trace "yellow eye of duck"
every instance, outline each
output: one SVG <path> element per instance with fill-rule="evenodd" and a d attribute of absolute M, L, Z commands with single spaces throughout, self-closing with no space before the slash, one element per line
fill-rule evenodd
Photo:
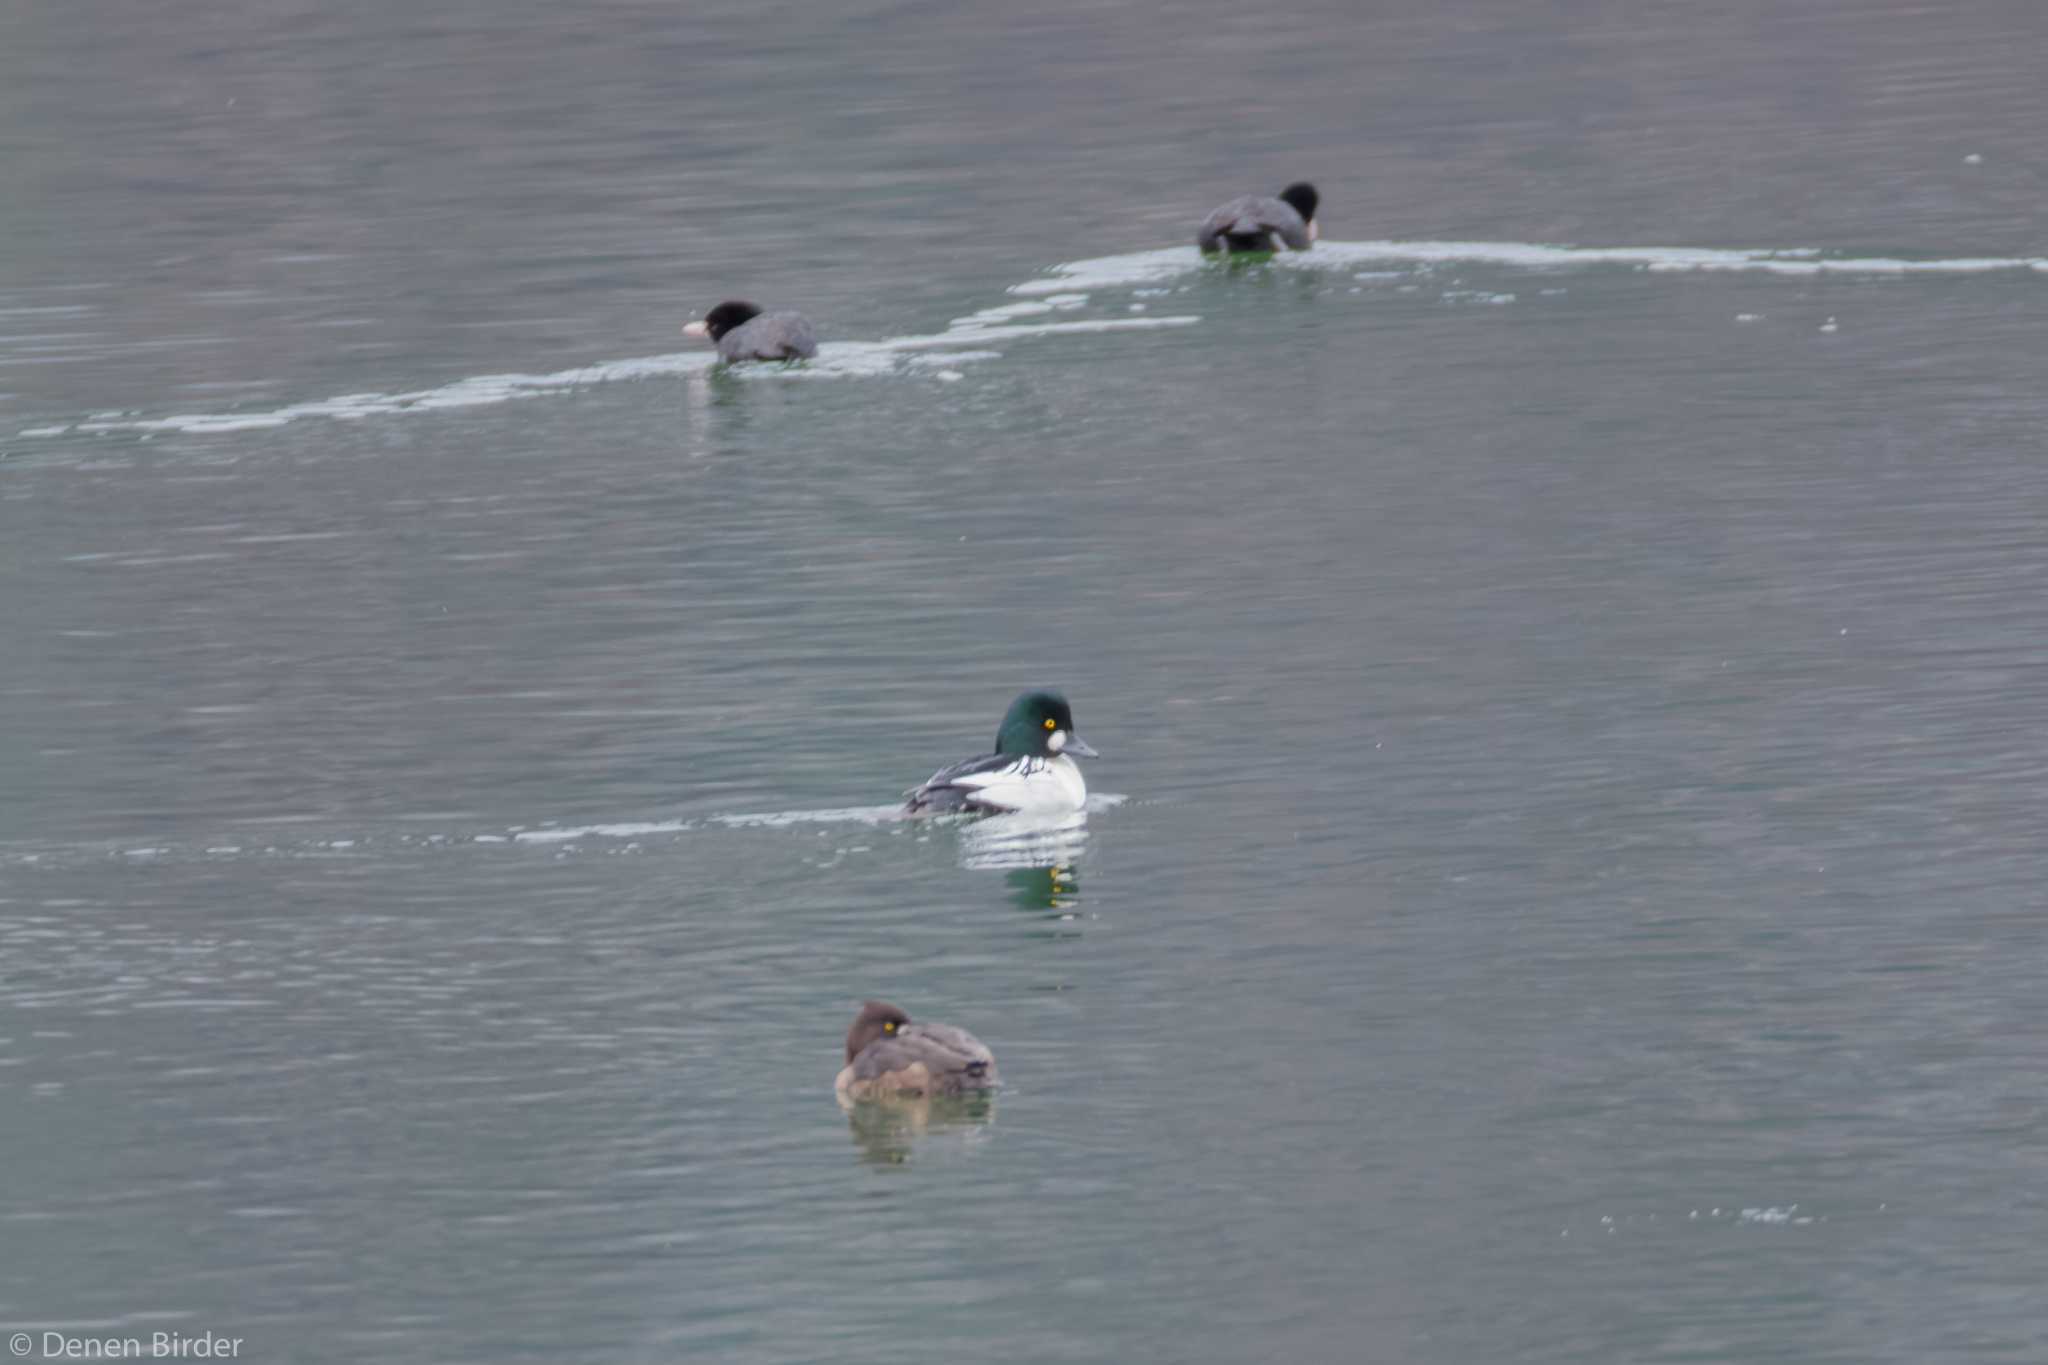
<path fill-rule="evenodd" d="M 1053 730 L 1057 728 L 1057 722 L 1052 718 L 1048 717 L 1044 722 L 1044 727 L 1048 730 Z"/>
<path fill-rule="evenodd" d="M 885 1032 L 894 1032 L 897 1027 L 896 1021 L 884 1021 L 883 1027 Z"/>

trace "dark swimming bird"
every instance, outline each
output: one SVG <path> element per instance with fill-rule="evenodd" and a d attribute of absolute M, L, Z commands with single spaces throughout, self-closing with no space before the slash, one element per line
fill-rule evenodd
<path fill-rule="evenodd" d="M 1203 223 L 1198 235 L 1198 246 L 1205 254 L 1222 249 L 1232 252 L 1273 251 L 1284 247 L 1306 251 L 1319 235 L 1315 215 L 1319 200 L 1318 191 L 1306 181 L 1289 185 L 1278 197 L 1240 196 L 1214 210 Z"/>
<path fill-rule="evenodd" d="M 998 1082 L 995 1060 L 988 1048 L 966 1031 L 946 1024 L 914 1022 L 902 1009 L 888 1002 L 867 1000 L 846 1035 L 846 1065 L 836 1079 L 835 1090 L 843 1100 L 854 1101 L 906 1096 L 949 1097 L 992 1089 Z"/>
<path fill-rule="evenodd" d="M 1067 813 L 1085 808 L 1086 783 L 1073 757 L 1098 757 L 1098 753 L 1075 734 L 1070 706 L 1062 694 L 1034 690 L 1016 698 L 999 727 L 995 752 L 947 766 L 906 794 L 905 815 L 1032 812 Z"/>
<path fill-rule="evenodd" d="M 749 359 L 766 360 L 810 359 L 817 354 L 817 341 L 810 321 L 795 312 L 765 313 L 756 305 L 745 301 L 726 301 L 711 309 L 702 320 L 690 322 L 682 329 L 686 335 L 707 337 L 716 345 L 721 361 L 731 363 Z"/>

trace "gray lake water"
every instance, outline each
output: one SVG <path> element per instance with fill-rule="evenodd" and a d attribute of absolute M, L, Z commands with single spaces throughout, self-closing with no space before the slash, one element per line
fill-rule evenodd
<path fill-rule="evenodd" d="M 2048 930 L 2040 849 L 2048 758 L 2043 19 L 2031 4 L 1227 5 L 408 4 L 76 2 L 0 13 L 0 1116 L 0 1330 L 96 1339 L 214 1333 L 256 1361 L 734 1361 L 2021 1362 L 2048 1360 Z M 1100 758 L 1085 829 L 1026 831 L 881 819 L 902 788 L 985 745 L 1012 694 L 1060 685 Z M 995 1049 L 1009 1086 L 986 1111 L 841 1113 L 830 1092 L 845 1024 L 866 995 L 971 1028 Z M 1306 176 L 1323 186 L 1322 244 L 1285 262 L 1204 266 L 1184 242 L 1215 201 Z M 729 295 L 803 308 L 829 344 L 807 369 L 714 376 L 678 326 Z"/>

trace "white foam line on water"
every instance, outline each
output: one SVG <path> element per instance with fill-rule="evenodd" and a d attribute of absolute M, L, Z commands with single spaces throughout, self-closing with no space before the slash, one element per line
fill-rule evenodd
<path fill-rule="evenodd" d="M 634 838 L 648 835 L 685 832 L 697 827 L 696 823 L 688 820 L 614 823 L 562 828 L 550 827 L 520 831 L 512 836 L 514 843 L 549 843 L 568 842 L 589 837 L 618 838 Z"/>
<path fill-rule="evenodd" d="M 814 823 L 850 823 L 879 824 L 901 818 L 901 807 L 894 805 L 711 815 L 698 820 L 682 819 L 659 821 L 601 823 L 569 827 L 547 826 L 513 832 L 508 840 L 500 836 L 479 836 L 493 841 L 526 844 L 557 844 L 589 839 L 633 839 L 653 835 L 683 833 L 711 827 L 732 828 L 775 828 Z"/>
<path fill-rule="evenodd" d="M 1516 242 L 1323 240 L 1311 252 L 1278 254 L 1271 264 L 1287 269 L 1347 269 L 1383 262 L 1419 266 L 1460 263 L 1547 270 L 1618 266 L 1651 272 L 1757 272 L 1791 276 L 1850 275 L 1893 277 L 2023 271 L 2048 274 L 2048 257 L 1970 257 L 1919 259 L 1829 256 L 1814 248 L 1725 249 L 1673 247 L 1588 247 Z M 737 367 L 733 375 L 751 380 L 873 376 L 897 371 L 900 357 L 925 351 L 977 348 L 1020 338 L 1190 326 L 1201 320 L 1193 315 L 1022 323 L 1020 319 L 1079 309 L 1088 302 L 1088 288 L 1128 288 L 1171 281 L 1210 264 L 1193 246 L 1178 246 L 1068 262 L 1053 267 L 1045 277 L 1013 285 L 1006 291 L 1020 300 L 967 314 L 936 335 L 828 343 L 810 364 Z M 94 414 L 82 420 L 21 429 L 23 439 L 102 433 L 227 433 L 271 429 L 311 416 L 342 420 L 477 407 L 568 392 L 589 386 L 703 372 L 716 362 L 708 349 L 608 361 L 544 374 L 511 373 L 470 377 L 437 388 L 397 393 L 355 393 L 261 411 L 182 414 L 150 418 L 119 412 Z M 995 359 L 1000 353 L 969 349 L 953 359 Z M 946 367 L 935 376 L 957 380 L 959 372 Z"/>
<path fill-rule="evenodd" d="M 1830 274 L 1881 276 L 1973 274 L 2006 271 L 2048 272 L 2048 257 L 1975 257 L 1920 259 L 1829 256 L 1814 248 L 1734 249 L 1667 247 L 1589 247 L 1510 242 L 1436 241 L 1323 241 L 1306 253 L 1281 253 L 1272 258 L 1273 265 L 1294 269 L 1348 268 L 1371 263 L 1393 262 L 1423 265 L 1465 263 L 1536 269 L 1623 266 L 1658 272 L 1747 271 L 1799 276 Z M 1191 245 L 1073 261 L 1052 267 L 1047 277 L 1011 286 L 1010 294 L 1027 297 L 1056 295 L 1078 289 L 1131 287 L 1177 278 L 1212 262 Z"/>
<path fill-rule="evenodd" d="M 570 845 L 585 840 L 635 840 L 650 836 L 700 832 L 712 829 L 774 829 L 823 824 L 892 825 L 907 819 L 899 803 L 881 805 L 717 814 L 702 817 L 647 821 L 616 821 L 573 826 L 518 826 L 477 833 L 404 831 L 266 844 L 217 842 L 185 845 L 110 846 L 97 844 L 55 845 L 40 848 L 0 847 L 0 867 L 115 858 L 136 860 L 138 864 L 195 857 L 255 859 L 376 856 L 385 848 Z M 962 826 L 969 841 L 977 846 L 1003 843 L 1013 834 L 1084 831 L 1086 817 L 1126 803 L 1130 798 L 1116 793 L 1090 793 L 1084 814 L 1056 817 L 1045 826 L 1043 816 L 944 816 L 915 823 Z M 287 823 L 300 824 L 315 817 L 291 817 Z"/>
<path fill-rule="evenodd" d="M 679 833 L 710 827 L 737 829 L 785 828 L 798 825 L 853 823 L 871 825 L 891 824 L 906 818 L 900 804 L 717 814 L 700 819 L 647 822 L 618 822 L 569 827 L 543 827 L 512 832 L 509 843 L 563 843 L 585 838 L 634 838 L 652 834 Z M 1086 813 L 1097 813 L 1123 804 L 1130 798 L 1116 793 L 1092 793 L 1087 799 L 1085 812 L 1057 817 L 1049 824 L 1021 816 L 999 816 L 984 820 L 969 818 L 968 823 L 998 835 L 1020 830 L 1029 832 L 1066 831 L 1085 823 Z M 488 836 L 494 841 L 508 841 L 499 836 Z"/>
<path fill-rule="evenodd" d="M 958 326 L 938 336 L 896 338 L 882 344 L 896 351 L 918 351 L 945 347 L 982 345 L 1010 338 L 1174 328 L 1199 324 L 1199 315 L 1176 315 L 1153 318 L 1118 318 L 1003 326 Z"/>
<path fill-rule="evenodd" d="M 1017 318 L 1078 309 L 1088 301 L 1086 293 L 1058 293 L 1036 301 L 1026 301 L 991 307 L 952 321 L 950 327 L 954 328 L 986 326 L 1005 323 Z"/>
<path fill-rule="evenodd" d="M 159 418 L 95 417 L 72 424 L 29 429 L 19 433 L 24 436 L 113 432 L 175 432 L 216 433 L 275 428 L 308 416 L 350 420 L 395 413 L 440 411 L 501 403 L 605 383 L 682 374 L 709 367 L 715 357 L 706 352 L 687 352 L 612 361 L 545 374 L 504 374 L 469 377 L 434 389 L 389 394 L 373 393 L 350 394 L 259 412 L 184 414 Z"/>
<path fill-rule="evenodd" d="M 95 414 L 77 422 L 25 428 L 16 434 L 23 438 L 112 433 L 231 433 L 278 428 L 304 418 L 323 417 L 340 420 L 478 407 L 569 392 L 595 385 L 689 374 L 709 370 L 717 359 L 711 351 L 702 350 L 617 360 L 542 374 L 512 373 L 469 377 L 438 388 L 400 393 L 357 393 L 254 412 L 196 413 L 144 419 L 123 413 Z M 992 343 L 1054 335 L 1194 325 L 1200 319 L 1193 316 L 1053 322 L 1022 325 L 987 325 L 1007 318 L 1045 311 L 1028 304 L 1020 314 L 999 308 L 961 320 L 942 334 L 904 336 L 873 342 L 850 341 L 824 344 L 816 360 L 802 365 L 742 365 L 729 371 L 736 379 L 761 380 L 863 377 L 893 373 L 902 359 L 924 351 L 961 351 L 944 359 L 965 361 L 1000 358 L 1000 353 L 984 349 Z M 1049 301 L 1047 307 L 1079 306 Z"/>
<path fill-rule="evenodd" d="M 860 823 L 874 825 L 892 822 L 903 818 L 901 805 L 889 805 L 718 815 L 709 818 L 710 822 L 729 828 L 778 828 L 811 823 Z"/>

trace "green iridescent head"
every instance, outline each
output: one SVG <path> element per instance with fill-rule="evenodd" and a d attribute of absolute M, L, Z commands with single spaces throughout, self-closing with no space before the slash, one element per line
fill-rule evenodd
<path fill-rule="evenodd" d="M 1049 757 L 1058 755 L 1094 757 L 1098 754 L 1075 734 L 1070 706 L 1063 695 L 1048 691 L 1031 691 L 1020 696 L 1012 703 L 999 728 L 996 752 L 1007 755 Z"/>

